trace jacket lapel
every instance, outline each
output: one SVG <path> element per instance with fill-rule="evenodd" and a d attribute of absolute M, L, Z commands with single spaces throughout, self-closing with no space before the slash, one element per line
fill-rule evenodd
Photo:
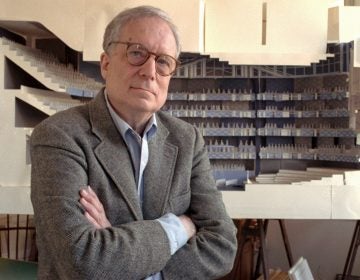
<path fill-rule="evenodd" d="M 144 185 L 143 210 L 144 219 L 155 219 L 165 214 L 166 205 L 169 195 L 178 150 L 177 146 L 174 145 L 165 140 L 169 132 L 159 119 L 157 119 L 158 127 L 157 133 L 149 142 L 149 160 L 146 168 L 144 172 Z"/>
<path fill-rule="evenodd" d="M 125 144 L 121 136 L 117 130 L 113 122 L 106 106 L 106 102 L 102 90 L 89 105 L 90 121 L 92 125 L 92 132 L 97 135 L 101 141 L 99 145 L 95 148 L 94 153 L 104 168 L 119 190 L 133 215 L 136 220 L 143 220 L 142 213 L 137 192 L 136 184 L 134 179 L 133 170 L 130 157 Z"/>

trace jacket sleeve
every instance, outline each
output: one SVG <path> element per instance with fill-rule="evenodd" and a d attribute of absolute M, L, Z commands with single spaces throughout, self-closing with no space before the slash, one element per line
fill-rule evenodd
<path fill-rule="evenodd" d="M 237 247 L 236 229 L 231 219 L 226 212 L 222 199 L 221 194 L 216 188 L 211 169 L 205 145 L 203 139 L 198 130 L 194 127 L 196 136 L 190 186 L 191 190 L 191 199 L 189 213 L 198 230 L 196 235 L 184 246 L 173 255 L 163 271 L 164 279 L 215 279 L 224 275 L 232 269 Z"/>
<path fill-rule="evenodd" d="M 170 249 L 167 237 L 159 222 L 155 221 L 130 221 L 119 226 L 102 229 L 95 229 L 87 220 L 83 214 L 83 210 L 79 202 L 79 190 L 88 184 L 88 171 L 89 167 L 82 147 L 78 144 L 79 140 L 71 137 L 59 127 L 47 123 L 41 125 L 34 130 L 31 139 L 32 179 L 31 180 L 31 197 L 34 210 L 39 251 L 39 279 L 54 279 L 58 278 L 65 279 L 142 279 L 161 270 L 170 258 Z M 57 277 L 49 275 L 51 273 L 56 273 Z M 45 267 L 51 265 L 51 269 Z"/>

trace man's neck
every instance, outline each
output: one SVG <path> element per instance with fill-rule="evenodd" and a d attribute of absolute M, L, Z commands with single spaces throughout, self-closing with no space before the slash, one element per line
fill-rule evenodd
<path fill-rule="evenodd" d="M 151 118 L 153 114 L 143 114 L 139 112 L 129 115 L 119 111 L 112 105 L 110 99 L 109 102 L 110 105 L 119 117 L 125 121 L 130 127 L 142 137 L 147 124 Z"/>

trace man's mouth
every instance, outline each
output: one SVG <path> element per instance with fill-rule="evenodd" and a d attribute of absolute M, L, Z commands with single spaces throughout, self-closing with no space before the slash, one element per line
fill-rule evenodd
<path fill-rule="evenodd" d="M 155 95 L 156 95 L 154 91 L 153 90 L 141 87 L 137 87 L 133 86 L 131 87 L 132 89 L 146 91 Z"/>

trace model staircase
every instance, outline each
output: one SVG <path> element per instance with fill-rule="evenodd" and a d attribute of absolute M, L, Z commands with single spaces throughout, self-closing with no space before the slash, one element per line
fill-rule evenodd
<path fill-rule="evenodd" d="M 21 90 L 14 93 L 16 97 L 21 100 L 42 112 L 50 116 L 60 111 L 76 106 L 85 103 L 77 99 L 73 99 L 70 95 L 60 92 L 55 92 L 47 90 L 44 90 L 21 86 Z"/>
<path fill-rule="evenodd" d="M 313 186 L 318 185 L 344 185 L 344 173 L 351 170 L 336 168 L 312 168 L 310 167 L 305 170 L 296 170 L 280 169 L 277 173 L 271 174 L 259 174 L 256 178 L 256 183 L 265 184 L 282 184 L 305 185 L 309 185 Z"/>
<path fill-rule="evenodd" d="M 276 66 L 255 66 L 253 67 L 259 71 L 259 72 L 261 71 L 270 75 L 273 77 L 277 77 L 282 78 L 287 77 L 291 77 L 292 75 L 276 68 Z"/>
<path fill-rule="evenodd" d="M 45 53 L 40 50 L 31 48 L 14 42 L 3 37 L 0 37 L 0 47 L 6 57 L 16 64 L 26 72 L 40 82 L 49 89 L 58 92 L 65 92 L 74 95 L 88 97 L 94 97 L 103 85 L 95 80 L 90 78 L 85 75 L 74 70 L 71 65 L 65 65 L 59 62 L 53 55 Z"/>

